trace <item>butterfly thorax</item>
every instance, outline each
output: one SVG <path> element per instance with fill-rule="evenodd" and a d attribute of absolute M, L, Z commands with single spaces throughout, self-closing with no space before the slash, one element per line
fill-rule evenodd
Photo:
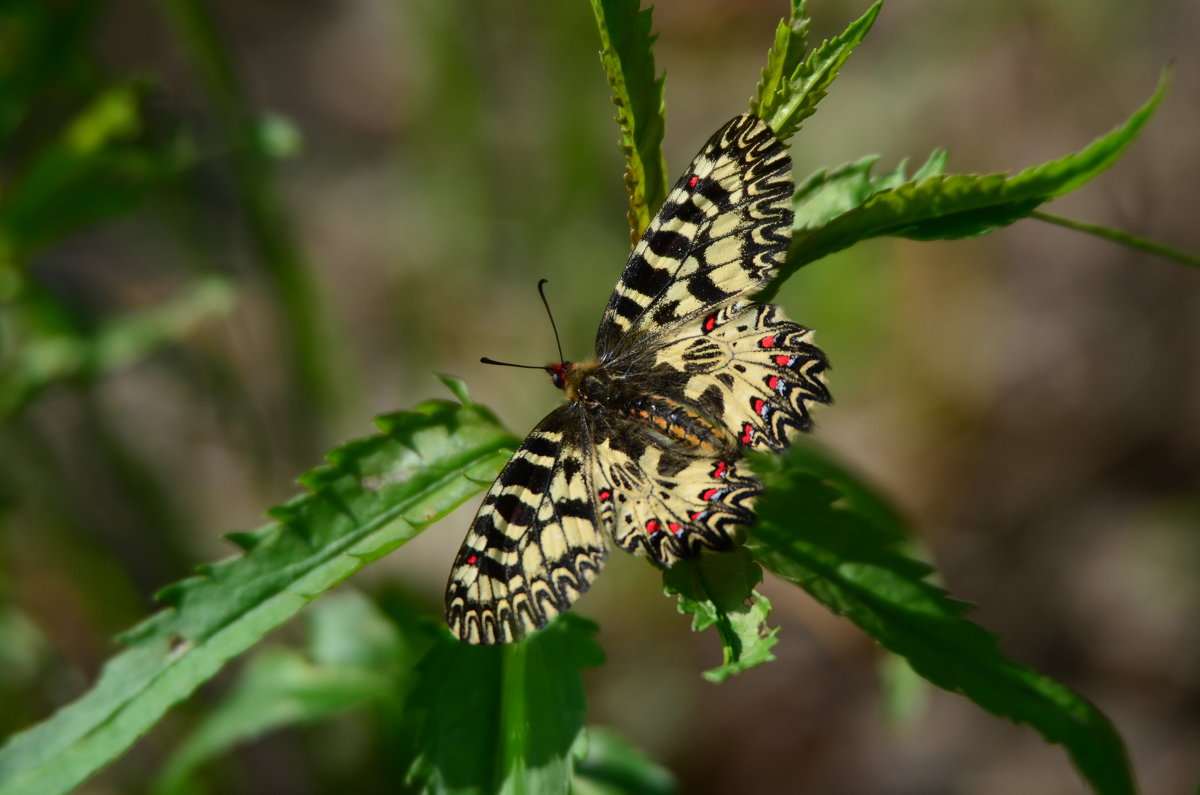
<path fill-rule="evenodd" d="M 581 363 L 560 363 L 546 368 L 556 386 L 563 389 L 569 400 L 595 411 L 616 413 L 638 421 L 667 442 L 695 449 L 706 454 L 736 455 L 737 446 L 735 438 L 720 424 L 678 399 L 650 393 L 631 385 L 625 377 L 614 374 L 598 361 L 592 360 Z"/>

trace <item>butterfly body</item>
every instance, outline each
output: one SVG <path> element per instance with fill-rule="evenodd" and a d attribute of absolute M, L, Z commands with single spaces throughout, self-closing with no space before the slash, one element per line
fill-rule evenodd
<path fill-rule="evenodd" d="M 733 453 L 736 442 L 732 435 L 716 421 L 703 415 L 700 410 L 669 396 L 653 394 L 638 384 L 638 380 L 616 375 L 595 359 L 578 365 L 571 363 L 550 366 L 554 372 L 565 365 L 566 375 L 562 386 L 568 399 L 597 414 L 608 412 L 644 425 L 648 432 L 657 434 L 665 445 L 673 447 L 680 446 L 697 449 L 707 454 Z"/>
<path fill-rule="evenodd" d="M 829 402 L 823 379 L 826 358 L 811 342 L 811 331 L 785 318 L 778 307 L 750 300 L 774 275 L 785 257 L 791 234 L 791 164 L 785 148 L 762 121 L 746 114 L 730 121 L 711 138 L 676 185 L 628 259 L 597 332 L 595 357 L 582 362 L 558 362 L 544 368 L 567 399 L 529 434 L 486 495 L 452 569 L 446 597 L 446 620 L 456 636 L 471 643 L 504 643 L 517 640 L 565 610 L 588 587 L 606 560 L 608 540 L 661 566 L 733 545 L 738 528 L 752 521 L 751 505 L 762 484 L 738 465 L 745 449 L 784 450 L 792 434 L 809 428 L 808 404 Z"/>

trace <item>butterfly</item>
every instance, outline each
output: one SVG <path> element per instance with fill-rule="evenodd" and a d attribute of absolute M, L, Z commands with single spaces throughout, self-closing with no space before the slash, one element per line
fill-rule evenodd
<path fill-rule="evenodd" d="M 763 485 L 737 464 L 746 450 L 784 450 L 793 434 L 810 428 L 809 404 L 830 401 L 824 382 L 826 358 L 812 343 L 810 330 L 787 319 L 778 307 L 750 300 L 777 272 L 788 252 L 793 218 L 791 160 L 786 149 L 763 120 L 742 114 L 719 128 L 689 165 L 632 251 L 600 321 L 593 359 L 553 363 L 544 368 L 567 399 L 530 432 L 489 490 L 455 560 L 446 592 L 446 621 L 455 636 L 473 644 L 515 642 L 564 611 L 586 590 L 605 564 L 609 538 L 620 548 L 665 567 L 708 550 L 731 548 L 739 527 L 753 520 L 751 504 Z"/>

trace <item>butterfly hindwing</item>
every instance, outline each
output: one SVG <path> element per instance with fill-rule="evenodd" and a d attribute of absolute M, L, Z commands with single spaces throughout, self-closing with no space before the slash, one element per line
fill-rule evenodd
<path fill-rule="evenodd" d="M 647 556 L 664 568 L 681 559 L 694 557 L 703 549 L 721 550 L 731 548 L 736 527 L 753 519 L 748 504 L 762 488 L 756 479 L 740 475 L 733 460 L 700 455 L 684 447 L 656 438 L 643 427 L 628 421 L 622 429 L 596 445 L 595 479 L 601 516 L 617 544 L 630 553 Z"/>
<path fill-rule="evenodd" d="M 589 451 L 574 405 L 564 405 L 547 416 L 527 437 L 490 488 L 466 536 L 451 573 L 446 596 L 446 621 L 456 636 L 473 643 L 507 643 L 520 638 L 563 611 L 588 587 L 606 560 L 606 542 L 597 521 Z"/>
<path fill-rule="evenodd" d="M 714 134 L 676 184 L 630 256 L 606 308 L 597 335 L 596 348 L 600 361 L 610 361 L 643 344 L 642 337 L 663 335 L 676 325 L 721 303 L 766 286 L 784 260 L 791 238 L 793 188 L 790 156 L 768 126 L 758 118 L 749 114 L 735 117 Z"/>
<path fill-rule="evenodd" d="M 687 374 L 678 399 L 707 413 L 735 435 L 741 448 L 783 450 L 796 432 L 810 429 L 809 403 L 829 403 L 830 397 L 823 380 L 827 364 L 824 354 L 812 344 L 812 331 L 787 319 L 779 307 L 740 300 L 693 322 L 667 345 L 646 354 L 655 358 L 654 370 Z"/>

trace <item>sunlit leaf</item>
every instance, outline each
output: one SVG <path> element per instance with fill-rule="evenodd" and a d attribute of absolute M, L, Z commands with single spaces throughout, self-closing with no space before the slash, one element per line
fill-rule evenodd
<path fill-rule="evenodd" d="M 663 79 L 655 74 L 651 10 L 640 10 L 640 0 L 590 0 L 601 38 L 601 60 L 613 92 L 612 98 L 617 110 L 621 147 L 626 159 L 625 181 L 630 204 L 628 217 L 632 239 L 636 240 L 648 225 L 651 217 L 666 197 L 668 186 L 662 143 L 665 121 L 663 101 Z"/>
<path fill-rule="evenodd" d="M 864 15 L 849 25 L 845 31 L 832 39 L 823 42 L 800 62 L 799 57 L 806 45 L 807 21 L 804 17 L 806 10 L 803 3 L 793 3 L 791 20 L 781 24 L 752 108 L 775 132 L 780 139 L 787 141 L 804 120 L 816 112 L 816 107 L 848 58 L 872 27 L 882 5 L 882 0 L 877 0 Z"/>
<path fill-rule="evenodd" d="M 694 560 L 682 560 L 664 573 L 664 584 L 667 595 L 677 595 L 679 612 L 693 615 L 692 629 L 699 632 L 714 626 L 722 643 L 723 653 L 722 665 L 705 672 L 704 678 L 719 683 L 730 676 L 774 659 L 771 649 L 777 641 L 777 630 L 766 626 L 771 603 L 753 589 L 762 579 L 761 568 L 743 548 L 729 552 L 705 554 Z"/>
<path fill-rule="evenodd" d="M 220 670 L 226 661 L 253 645 L 266 633 L 288 620 L 313 599 L 369 562 L 398 547 L 478 490 L 507 460 L 515 441 L 484 408 L 432 401 L 411 411 L 379 417 L 380 434 L 333 449 L 328 464 L 305 474 L 300 480 L 309 492 L 270 511 L 276 521 L 253 532 L 229 534 L 228 538 L 244 550 L 243 555 L 201 567 L 199 575 L 164 589 L 159 596 L 169 607 L 123 635 L 126 649 L 108 661 L 91 690 L 46 721 L 12 738 L 0 750 L 0 794 L 67 792 L 127 748 L 167 710 Z"/>
<path fill-rule="evenodd" d="M 1036 207 L 1055 197 L 1074 190 L 1110 166 L 1131 143 L 1148 120 L 1164 94 L 1168 81 L 1165 74 L 1151 99 L 1123 124 L 1079 151 L 1025 170 L 1016 175 L 942 175 L 939 168 L 922 169 L 914 179 L 886 189 L 870 192 L 863 202 L 812 226 L 810 218 L 799 219 L 806 225 L 796 229 L 786 263 L 773 284 L 778 285 L 802 266 L 859 241 L 881 235 L 892 235 L 922 240 L 960 238 L 980 235 L 1029 215 Z M 773 290 L 763 292 L 768 298 Z"/>

